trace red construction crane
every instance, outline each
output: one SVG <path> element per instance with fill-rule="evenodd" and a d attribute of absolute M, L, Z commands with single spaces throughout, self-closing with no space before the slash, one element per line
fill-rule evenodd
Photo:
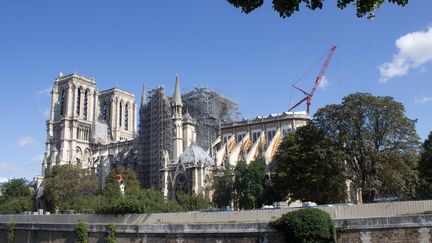
<path fill-rule="evenodd" d="M 315 80 L 314 85 L 310 93 L 307 92 L 300 88 L 293 85 L 292 86 L 303 93 L 306 97 L 301 100 L 287 111 L 291 111 L 295 108 L 301 104 L 306 101 L 307 107 L 307 114 L 309 114 L 310 104 L 311 106 L 311 100 L 317 88 L 318 88 L 322 78 L 324 75 L 329 65 L 332 56 L 336 48 L 336 46 L 332 45 L 328 53 L 327 57 L 318 75 Z"/>

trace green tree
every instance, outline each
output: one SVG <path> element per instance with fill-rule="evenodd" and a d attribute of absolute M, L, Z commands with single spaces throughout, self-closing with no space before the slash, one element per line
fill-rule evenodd
<path fill-rule="evenodd" d="M 234 181 L 233 186 L 234 192 L 234 203 L 236 208 L 243 209 L 251 209 L 256 208 L 261 206 L 263 200 L 262 197 L 264 191 L 265 175 L 265 166 L 263 160 L 254 160 L 256 161 L 251 161 L 249 165 L 244 161 L 239 161 L 236 166 L 234 170 Z"/>
<path fill-rule="evenodd" d="M 107 238 L 106 236 L 105 241 L 107 243 L 116 243 L 116 227 L 114 223 L 110 223 L 107 228 L 108 228 Z"/>
<path fill-rule="evenodd" d="M 123 179 L 126 191 L 129 188 L 139 188 L 140 184 L 134 171 L 126 168 L 118 168 L 120 169 L 115 169 L 111 170 L 109 174 L 106 178 L 106 182 L 105 187 L 114 187 L 119 188 L 119 183 L 117 178 L 115 177 L 120 174 Z"/>
<path fill-rule="evenodd" d="M 376 190 L 389 195 L 404 197 L 411 197 L 415 193 L 417 157 L 418 145 L 418 138 L 415 128 L 415 121 L 406 117 L 404 107 L 401 103 L 397 102 L 391 97 L 380 97 L 365 93 L 354 93 L 343 98 L 342 104 L 336 104 L 328 105 L 320 109 L 315 113 L 313 123 L 324 132 L 324 136 L 341 151 L 343 152 L 347 175 L 355 187 L 361 189 L 363 202 L 371 202 L 374 198 Z"/>
<path fill-rule="evenodd" d="M 319 209 L 309 208 L 307 209 L 302 209 L 293 211 L 285 214 L 279 219 L 271 223 L 272 226 L 285 234 L 287 242 L 300 243 L 306 242 L 311 243 L 324 243 L 337 242 L 335 226 L 329 214 Z"/>
<path fill-rule="evenodd" d="M 301 6 L 304 5 L 311 10 L 322 9 L 324 0 L 273 0 L 272 2 L 274 10 L 279 13 L 280 17 L 285 18 L 290 16 L 297 11 L 299 11 Z M 368 16 L 368 18 L 373 18 L 374 14 L 373 12 L 381 6 L 386 0 L 337 0 L 336 3 L 338 8 L 343 9 L 351 5 L 356 7 L 356 13 L 358 17 Z M 227 1 L 237 8 L 241 8 L 243 13 L 249 13 L 262 6 L 265 0 L 229 0 Z M 405 6 L 410 1 L 406 0 L 387 0 L 388 3 L 396 4 L 401 6 Z"/>
<path fill-rule="evenodd" d="M 424 142 L 422 146 L 422 150 L 420 154 L 420 158 L 418 166 L 419 176 L 419 185 L 417 191 L 417 197 L 421 199 L 432 199 L 432 131 Z"/>
<path fill-rule="evenodd" d="M 177 196 L 177 201 L 178 205 L 182 208 L 182 211 L 195 211 L 199 210 L 208 209 L 211 207 L 210 201 L 202 196 L 200 195 L 189 195 L 185 193 L 179 193 Z"/>
<path fill-rule="evenodd" d="M 0 214 L 17 214 L 21 213 L 25 211 L 32 211 L 33 207 L 33 200 L 31 196 L 26 196 L 28 197 L 12 197 L 4 198 L 0 197 Z"/>
<path fill-rule="evenodd" d="M 272 181 L 274 185 L 274 189 L 280 196 L 284 201 L 288 196 L 291 200 L 312 201 L 321 204 L 339 202 L 345 200 L 345 183 L 344 158 L 343 153 L 330 143 L 330 141 L 324 137 L 324 133 L 317 128 L 312 124 L 299 128 L 294 132 L 289 134 L 282 142 L 275 156 L 274 162 L 275 166 Z"/>
<path fill-rule="evenodd" d="M 12 179 L 5 183 L 2 189 L 2 196 L 0 196 L 0 214 L 14 214 L 21 213 L 24 211 L 32 211 L 33 207 L 33 197 L 32 199 L 30 188 L 28 187 L 29 183 L 26 179 Z"/>
<path fill-rule="evenodd" d="M 9 243 L 13 243 L 15 240 L 15 231 L 16 223 L 14 222 L 10 222 L 6 225 L 7 231 L 7 242 Z"/>
<path fill-rule="evenodd" d="M 89 224 L 85 222 L 81 222 L 77 224 L 76 229 L 76 239 L 77 243 L 88 243 L 89 233 Z"/>
<path fill-rule="evenodd" d="M 26 179 L 22 178 L 15 178 L 17 179 L 12 179 L 4 183 L 3 187 L 1 191 L 3 196 L 7 198 L 12 197 L 26 197 L 31 195 L 31 192 L 29 187 L 29 183 Z"/>
<path fill-rule="evenodd" d="M 229 168 L 228 167 L 225 171 L 224 175 L 220 177 L 214 177 L 213 180 L 213 185 L 212 185 L 214 192 L 212 199 L 212 203 L 215 207 L 220 208 L 224 207 L 225 206 L 230 206 L 232 202 L 234 189 L 233 188 L 233 179 Z"/>
<path fill-rule="evenodd" d="M 142 213 L 149 213 L 166 212 L 181 211 L 181 207 L 175 202 L 166 200 L 161 192 L 153 189 L 142 189 L 138 187 L 125 187 L 125 195 L 122 195 L 117 187 L 106 187 L 103 192 L 101 199 L 101 204 L 96 209 L 96 213 L 107 214 L 119 214 Z"/>
<path fill-rule="evenodd" d="M 77 210 L 82 208 L 79 204 L 80 201 L 88 201 L 98 193 L 99 189 L 99 181 L 97 176 L 87 170 L 78 168 L 77 166 L 69 165 L 64 165 L 60 166 L 54 166 L 52 170 L 46 175 L 44 182 L 44 198 L 49 210 L 56 211 L 63 211 L 67 209 L 73 209 Z"/>

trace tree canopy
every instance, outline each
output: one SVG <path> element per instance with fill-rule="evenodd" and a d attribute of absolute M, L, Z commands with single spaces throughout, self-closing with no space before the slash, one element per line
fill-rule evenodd
<path fill-rule="evenodd" d="M 402 6 L 408 4 L 409 0 L 342 0 L 337 0 L 336 3 L 337 7 L 341 9 L 345 9 L 347 7 L 353 5 L 356 9 L 356 16 L 361 17 L 367 16 L 369 18 L 375 17 L 373 12 L 381 6 L 385 2 Z M 272 0 L 273 8 L 275 11 L 279 13 L 280 17 L 285 18 L 289 17 L 296 12 L 301 10 L 299 9 L 303 6 L 311 10 L 322 9 L 324 4 L 324 0 Z M 241 8 L 242 12 L 249 13 L 260 7 L 264 4 L 264 0 L 228 0 L 228 2 L 237 8 Z"/>
<path fill-rule="evenodd" d="M 4 183 L 2 190 L 2 196 L 0 196 L 0 214 L 14 214 L 21 213 L 25 211 L 32 211 L 33 207 L 31 192 L 29 188 L 29 182 L 25 179 L 21 178 L 17 179 L 12 179 Z"/>
<path fill-rule="evenodd" d="M 61 166 L 54 166 L 52 170 L 49 171 L 44 180 L 44 198 L 49 210 L 54 211 L 62 211 L 76 207 L 81 204 L 77 202 L 83 202 L 90 203 L 89 200 L 93 200 L 93 196 L 97 194 L 99 190 L 99 181 L 97 176 L 87 170 L 78 168 L 77 166 L 69 165 L 63 165 Z"/>
<path fill-rule="evenodd" d="M 280 196 L 282 200 L 288 198 L 292 201 L 298 200 L 305 201 L 312 201 L 319 204 L 332 203 L 344 201 L 345 197 L 345 180 L 344 157 L 342 151 L 338 150 L 329 140 L 324 137 L 324 133 L 313 124 L 298 128 L 295 132 L 289 134 L 282 142 L 274 159 L 275 167 L 272 179 L 274 185 L 274 189 Z"/>
<path fill-rule="evenodd" d="M 236 208 L 241 209 L 250 209 L 257 208 L 261 207 L 263 201 L 262 196 L 264 192 L 265 176 L 265 166 L 263 161 L 259 159 L 252 161 L 248 164 L 244 161 L 239 161 L 236 166 L 234 170 L 234 180 L 233 184 L 234 194 L 234 204 Z"/>
<path fill-rule="evenodd" d="M 354 93 L 343 98 L 342 104 L 330 104 L 318 110 L 314 116 L 313 123 L 323 131 L 324 135 L 331 143 L 336 145 L 343 153 L 348 178 L 356 188 L 361 189 L 363 202 L 372 202 L 376 191 L 388 195 L 403 197 L 413 197 L 416 180 L 415 170 L 417 165 L 418 139 L 415 128 L 415 121 L 406 117 L 404 107 L 401 103 L 397 102 L 391 97 L 380 97 L 365 93 Z"/>
<path fill-rule="evenodd" d="M 30 196 L 31 192 L 29 187 L 29 183 L 26 179 L 22 178 L 15 178 L 17 179 L 12 179 L 4 183 L 1 191 L 3 196 L 6 197 L 23 197 Z"/>
<path fill-rule="evenodd" d="M 417 190 L 417 197 L 423 199 L 432 199 L 432 131 L 426 140 L 424 141 L 420 155 L 420 158 L 418 166 L 419 176 L 419 186 Z"/>
<path fill-rule="evenodd" d="M 220 177 L 215 177 L 213 180 L 213 185 L 212 185 L 214 192 L 212 199 L 212 203 L 215 207 L 220 208 L 231 205 L 231 203 L 233 199 L 233 179 L 231 176 L 229 168 L 228 170 L 226 170 L 224 175 Z"/>

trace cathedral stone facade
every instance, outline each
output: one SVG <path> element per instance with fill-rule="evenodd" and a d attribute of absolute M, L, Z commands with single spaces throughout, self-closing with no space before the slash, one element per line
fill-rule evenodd
<path fill-rule="evenodd" d="M 211 182 L 214 176 L 225 169 L 227 165 L 233 166 L 240 160 L 250 161 L 259 157 L 265 159 L 266 164 L 270 164 L 283 136 L 300 126 L 305 125 L 310 119 L 305 112 L 295 113 L 283 113 L 248 120 L 238 121 L 238 112 L 236 103 L 205 88 L 198 88 L 186 94 L 181 94 L 179 77 L 176 77 L 174 95 L 167 96 L 163 88 L 159 87 L 148 92 L 143 88 L 139 113 L 139 132 L 136 128 L 138 108 L 133 94 L 116 88 L 98 92 L 95 80 L 74 73 L 66 76 L 61 75 L 56 79 L 52 90 L 51 111 L 50 118 L 47 122 L 47 138 L 45 155 L 42 165 L 42 176 L 55 165 L 71 164 L 93 171 L 100 176 L 102 185 L 111 168 L 120 166 L 135 170 L 139 180 L 144 187 L 158 189 L 168 198 L 175 198 L 178 192 L 202 195 L 211 199 Z"/>

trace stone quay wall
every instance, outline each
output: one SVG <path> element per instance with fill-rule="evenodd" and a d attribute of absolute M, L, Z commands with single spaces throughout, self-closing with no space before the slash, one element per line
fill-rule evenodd
<path fill-rule="evenodd" d="M 117 236 L 117 242 L 121 243 L 138 242 L 213 242 L 217 243 L 238 241 L 242 243 L 257 242 L 284 242 L 283 234 L 273 229 L 269 223 L 280 217 L 282 214 L 297 209 L 273 209 L 269 210 L 234 211 L 222 212 L 193 212 L 154 214 L 107 215 L 85 215 L 81 214 L 69 215 L 0 215 L 0 243 L 6 242 L 7 232 L 6 228 L 9 222 L 16 222 L 16 242 L 23 243 L 41 242 L 52 243 L 75 242 L 76 232 L 76 224 L 80 222 L 87 222 L 90 226 L 89 234 L 91 243 L 96 242 L 104 242 L 107 232 L 107 225 L 113 222 L 116 226 Z M 318 207 L 331 215 L 338 229 L 339 242 L 432 242 L 432 215 L 423 214 L 432 211 L 432 200 L 420 201 L 368 204 L 349 206 Z"/>

